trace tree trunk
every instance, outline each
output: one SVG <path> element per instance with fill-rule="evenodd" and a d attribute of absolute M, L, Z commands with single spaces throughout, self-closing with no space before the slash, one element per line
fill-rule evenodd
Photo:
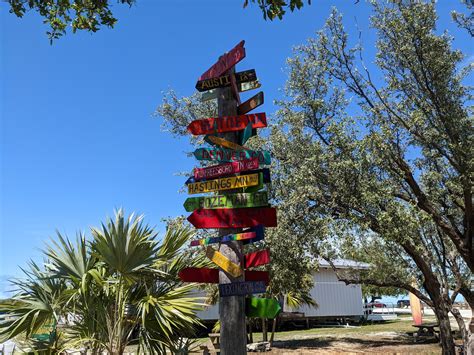
<path fill-rule="evenodd" d="M 263 341 L 268 341 L 267 323 L 267 319 L 266 318 L 262 318 L 262 333 Z"/>
<path fill-rule="evenodd" d="M 439 324 L 440 334 L 440 344 L 442 348 L 442 355 L 456 355 L 454 341 L 452 334 L 448 311 L 447 310 L 446 305 L 441 302 L 435 302 L 436 306 L 434 310 L 436 316 Z"/>
<path fill-rule="evenodd" d="M 273 320 L 272 329 L 272 331 L 270 339 L 270 346 L 272 347 L 273 345 L 274 337 L 276 329 L 277 319 L 277 318 L 276 316 Z"/>

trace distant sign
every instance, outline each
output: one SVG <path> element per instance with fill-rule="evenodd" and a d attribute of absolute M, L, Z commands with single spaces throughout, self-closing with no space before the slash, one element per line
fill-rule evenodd
<path fill-rule="evenodd" d="M 255 151 L 251 150 L 239 151 L 235 151 L 230 149 L 222 148 L 197 148 L 193 153 L 195 157 L 199 160 L 205 160 L 223 162 L 243 161 L 244 160 L 254 158 L 258 158 L 259 164 L 264 165 L 271 165 L 271 157 L 270 152 L 266 151 Z"/>
<path fill-rule="evenodd" d="M 244 58 L 246 54 L 244 46 L 245 41 L 241 41 L 241 42 L 228 52 L 221 56 L 218 61 L 199 77 L 199 81 L 212 78 L 221 76 L 223 74 Z"/>
<path fill-rule="evenodd" d="M 246 187 L 254 186 L 258 186 L 261 180 L 263 180 L 263 176 L 260 172 L 255 174 L 251 174 L 210 180 L 204 181 L 200 181 L 195 183 L 191 183 L 187 185 L 189 194 L 195 194 L 227 190 L 236 189 Z"/>
<path fill-rule="evenodd" d="M 244 114 L 246 114 L 257 107 L 263 104 L 264 102 L 264 92 L 260 92 L 248 100 L 244 102 L 238 106 L 237 112 L 239 115 Z"/>
<path fill-rule="evenodd" d="M 200 92 L 210 90 L 217 88 L 226 87 L 231 85 L 231 75 L 227 74 L 222 76 L 217 77 L 200 81 L 198 81 L 196 85 L 196 89 Z M 257 80 L 255 69 L 243 71 L 235 73 L 236 83 L 239 84 Z"/>
<path fill-rule="evenodd" d="M 206 255 L 212 262 L 231 275 L 236 278 L 242 275 L 243 271 L 239 265 L 233 262 L 221 253 L 210 246 L 206 247 Z"/>
<path fill-rule="evenodd" d="M 238 296 L 242 296 L 251 294 L 266 293 L 266 287 L 265 282 L 261 281 L 246 281 L 244 282 L 235 282 L 224 284 L 219 284 L 219 291 L 220 297 Z"/>
<path fill-rule="evenodd" d="M 261 192 L 249 193 L 240 193 L 221 195 L 215 195 L 199 197 L 191 197 L 186 200 L 183 206 L 188 213 L 200 208 L 212 209 L 231 208 L 247 208 L 268 206 L 268 195 L 266 191 Z"/>
<path fill-rule="evenodd" d="M 266 114 L 264 113 L 251 114 L 234 116 L 226 116 L 201 119 L 192 121 L 187 127 L 187 130 L 194 135 L 199 135 L 219 133 L 237 131 L 245 129 L 249 122 L 252 123 L 252 128 L 262 128 L 267 127 Z"/>
<path fill-rule="evenodd" d="M 197 228 L 236 228 L 253 227 L 261 224 L 267 227 L 276 227 L 277 223 L 276 208 L 265 207 L 261 208 L 248 208 L 226 209 L 197 209 L 186 219 Z"/>
<path fill-rule="evenodd" d="M 258 169 L 259 165 L 258 158 L 253 158 L 235 162 L 230 162 L 218 165 L 201 168 L 194 168 L 194 179 L 199 180 L 206 179 L 230 175 L 250 170 Z"/>
<path fill-rule="evenodd" d="M 190 246 L 198 246 L 203 245 L 203 246 L 211 244 L 222 243 L 234 241 L 241 241 L 254 239 L 261 238 L 263 239 L 264 234 L 264 230 L 263 226 L 258 226 L 246 230 L 240 233 L 227 234 L 223 236 L 217 237 L 212 237 L 195 240 L 191 241 Z"/>

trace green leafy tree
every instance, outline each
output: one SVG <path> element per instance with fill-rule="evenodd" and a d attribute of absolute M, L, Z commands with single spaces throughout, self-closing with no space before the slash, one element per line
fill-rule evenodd
<path fill-rule="evenodd" d="M 0 311 L 6 312 L 7 320 L 0 324 L 0 341 L 21 336 L 28 341 L 37 330 L 46 324 L 54 323 L 56 328 L 48 344 L 29 344 L 47 346 L 51 350 L 59 351 L 66 348 L 84 346 L 96 354 L 106 351 L 111 354 L 122 354 L 131 341 L 139 341 L 139 352 L 164 353 L 168 350 L 176 349 L 184 344 L 182 338 L 193 336 L 195 327 L 200 325 L 194 314 L 203 305 L 192 294 L 195 284 L 182 285 L 177 275 L 182 268 L 193 262 L 182 253 L 181 248 L 189 241 L 193 234 L 192 230 L 181 225 L 168 228 L 160 244 L 153 229 L 142 223 L 142 217 L 130 216 L 126 218 L 120 209 L 113 219 L 109 219 L 100 228 L 92 228 L 92 239 L 89 243 L 83 235 L 79 235 L 75 243 L 58 234 L 58 240 L 51 243 L 45 251 L 47 261 L 43 270 L 33 263 L 26 281 L 16 281 L 19 291 L 17 295 L 0 303 Z"/>
<path fill-rule="evenodd" d="M 381 2 L 373 1 L 372 24 L 378 35 L 375 63 L 379 70 L 375 75 L 364 65 L 362 44 L 351 47 L 338 11 L 332 12 L 323 30 L 306 44 L 297 48 L 294 57 L 288 60 L 289 78 L 286 88 L 287 100 L 281 101 L 277 124 L 271 135 L 272 150 L 278 160 L 276 175 L 278 179 L 276 197 L 286 213 L 278 219 L 287 229 L 287 234 L 294 232 L 301 236 L 301 252 L 325 256 L 329 259 L 338 256 L 352 256 L 372 263 L 375 267 L 359 277 L 347 277 L 346 282 L 364 282 L 373 286 L 400 288 L 414 293 L 433 307 L 441 328 L 441 343 L 446 354 L 454 353 L 454 346 L 447 312 L 455 312 L 452 295 L 460 293 L 474 309 L 474 298 L 468 282 L 474 266 L 472 188 L 474 134 L 469 88 L 462 83 L 470 68 L 461 68 L 464 55 L 451 47 L 451 38 L 446 33 L 438 35 L 435 30 L 437 16 L 434 3 L 395 0 Z M 467 346 L 473 330 L 471 322 L 471 330 L 463 335 Z M 417 277 L 419 289 L 411 285 L 413 276 Z M 456 318 L 464 329 L 463 320 Z"/>

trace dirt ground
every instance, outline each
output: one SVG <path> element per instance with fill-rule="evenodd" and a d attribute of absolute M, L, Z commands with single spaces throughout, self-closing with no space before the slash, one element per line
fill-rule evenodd
<path fill-rule="evenodd" d="M 276 341 L 271 351 L 266 354 L 277 354 L 281 355 L 286 354 L 355 354 L 416 354 L 442 354 L 438 345 L 433 339 L 429 339 L 415 343 L 412 337 L 402 335 L 395 332 L 377 332 L 369 334 L 341 335 L 330 337 L 315 337 Z"/>

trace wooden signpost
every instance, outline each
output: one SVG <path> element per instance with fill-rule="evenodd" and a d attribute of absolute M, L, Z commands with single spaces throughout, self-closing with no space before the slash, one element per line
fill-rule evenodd
<path fill-rule="evenodd" d="M 186 219 L 197 228 L 240 228 L 257 226 L 261 224 L 267 227 L 276 227 L 277 225 L 276 208 L 265 207 L 263 208 L 249 208 L 227 209 L 197 209 Z"/>
<path fill-rule="evenodd" d="M 246 160 L 252 158 L 257 157 L 260 165 L 271 165 L 271 154 L 267 151 L 256 151 L 250 150 L 240 151 L 236 151 L 224 148 L 197 148 L 193 153 L 195 157 L 199 160 L 205 160 L 223 162 L 229 162 Z"/>
<path fill-rule="evenodd" d="M 237 241 L 249 240 L 261 238 L 263 239 L 264 233 L 264 226 L 251 227 L 253 228 L 248 229 L 241 233 L 235 233 L 229 234 L 222 236 L 205 238 L 191 241 L 190 246 L 199 246 L 201 245 L 206 246 L 210 244 L 222 243 L 226 242 Z"/>
<path fill-rule="evenodd" d="M 238 176 L 234 176 L 225 178 L 202 181 L 197 182 L 188 184 L 188 194 L 197 194 L 201 193 L 219 191 L 236 189 L 245 187 L 258 186 L 263 179 L 262 173 L 258 173 L 252 174 Z"/>
<path fill-rule="evenodd" d="M 216 117 L 196 120 L 192 121 L 187 127 L 187 129 L 191 134 L 196 135 L 212 134 L 219 133 L 239 131 L 245 128 L 249 122 L 252 123 L 252 128 L 263 128 L 267 126 L 266 115 L 265 113 L 257 113 L 253 114 L 226 116 L 215 118 Z"/>
<path fill-rule="evenodd" d="M 185 268 L 180 271 L 178 275 L 181 281 L 185 282 L 208 283 L 219 283 L 219 269 L 203 268 L 191 268 Z M 250 281 L 263 281 L 267 286 L 269 283 L 269 273 L 265 271 L 244 270 L 245 280 Z"/>
<path fill-rule="evenodd" d="M 203 80 L 218 77 L 223 74 L 234 66 L 245 57 L 246 53 L 244 47 L 245 41 L 240 41 L 233 49 L 221 56 L 215 64 L 200 76 L 198 80 Z"/>
<path fill-rule="evenodd" d="M 197 180 L 207 179 L 229 175 L 230 175 L 250 170 L 258 169 L 259 165 L 258 158 L 253 158 L 235 162 L 231 162 L 209 167 L 203 168 L 194 168 L 194 178 Z"/>
<path fill-rule="evenodd" d="M 260 92 L 248 100 L 239 105 L 237 109 L 237 112 L 239 115 L 246 114 L 257 107 L 263 104 L 264 102 L 264 96 L 263 92 Z"/>
<path fill-rule="evenodd" d="M 234 277 L 238 277 L 242 275 L 243 272 L 239 265 L 235 264 L 222 254 L 218 251 L 214 250 L 211 246 L 207 246 L 206 251 L 206 256 L 215 264 L 228 273 Z"/>
<path fill-rule="evenodd" d="M 231 75 L 227 74 L 222 76 L 198 81 L 196 85 L 196 89 L 200 92 L 210 90 L 217 88 L 229 86 L 231 85 Z M 244 71 L 235 73 L 236 83 L 239 84 L 257 80 L 256 73 L 254 69 Z"/>
<path fill-rule="evenodd" d="M 235 282 L 227 284 L 219 284 L 219 293 L 220 297 L 241 296 L 251 294 L 257 294 L 266 292 L 266 287 L 265 282 L 261 281 L 248 281 L 244 282 Z"/>
<path fill-rule="evenodd" d="M 274 319 L 281 311 L 281 307 L 278 301 L 273 299 L 251 297 L 247 299 L 246 306 L 246 314 L 248 317 L 265 318 Z"/>
<path fill-rule="evenodd" d="M 206 91 L 201 97 L 202 101 L 217 97 L 217 117 L 200 119 L 191 122 L 187 128 L 192 135 L 208 135 L 204 141 L 219 147 L 197 149 L 194 154 L 198 160 L 207 160 L 223 162 L 219 165 L 195 169 L 193 175 L 186 182 L 190 194 L 217 192 L 216 196 L 194 197 L 188 198 L 184 204 L 185 209 L 192 213 L 187 219 L 197 228 L 219 228 L 218 236 L 192 241 L 191 246 L 206 246 L 206 255 L 220 269 L 194 268 L 185 268 L 178 274 L 183 282 L 195 282 L 219 283 L 220 295 L 219 303 L 220 325 L 220 351 L 222 355 L 245 355 L 246 349 L 245 294 L 264 293 L 269 282 L 269 272 L 244 270 L 244 266 L 248 268 L 267 264 L 270 260 L 269 250 L 263 250 L 243 255 L 243 245 L 264 239 L 264 227 L 273 227 L 277 225 L 276 210 L 268 205 L 268 193 L 257 191 L 263 188 L 263 184 L 271 182 L 269 169 L 261 169 L 261 165 L 269 165 L 271 161 L 270 153 L 264 151 L 260 152 L 247 149 L 244 145 L 251 136 L 256 135 L 256 129 L 267 127 L 265 113 L 247 114 L 252 110 L 264 103 L 263 91 L 241 104 L 239 93 L 260 87 L 254 69 L 236 73 L 235 65 L 245 57 L 244 40 L 238 45 L 220 57 L 218 61 L 199 77 L 196 87 L 199 91 Z M 274 312 L 261 313 L 272 318 Z M 214 249 L 210 244 L 218 244 L 218 250 Z M 243 230 L 246 226 L 252 228 Z M 261 305 L 257 309 L 263 309 Z"/>
<path fill-rule="evenodd" d="M 187 212 L 191 212 L 197 209 L 203 208 L 208 209 L 235 208 L 247 208 L 268 206 L 268 195 L 266 191 L 250 193 L 238 193 L 222 195 L 215 195 L 199 197 L 191 197 L 186 200 L 184 204 L 184 207 Z"/>

